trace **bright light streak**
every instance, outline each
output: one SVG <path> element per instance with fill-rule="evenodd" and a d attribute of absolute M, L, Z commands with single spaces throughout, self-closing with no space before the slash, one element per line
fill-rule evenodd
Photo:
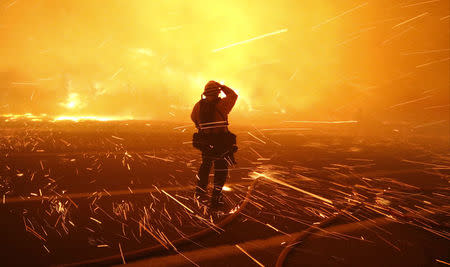
<path fill-rule="evenodd" d="M 231 191 L 233 190 L 229 187 L 225 185 L 225 186 L 222 187 L 223 191 Z"/>
<path fill-rule="evenodd" d="M 406 33 L 407 32 L 415 28 L 411 26 L 398 33 L 390 37 L 382 42 L 382 45 L 385 45 L 394 39 L 399 37 Z"/>
<path fill-rule="evenodd" d="M 409 7 L 420 5 L 431 3 L 434 3 L 439 1 L 441 0 L 429 0 L 431 1 L 426 1 L 417 3 L 409 4 L 401 7 L 404 7 L 402 8 Z"/>
<path fill-rule="evenodd" d="M 256 40 L 264 38 L 270 36 L 286 32 L 289 30 L 287 29 L 283 29 L 273 32 L 269 33 L 259 36 L 246 40 L 231 44 L 227 46 L 220 48 L 218 48 L 211 51 L 214 52 L 214 53 L 222 50 L 225 49 L 235 46 L 250 42 Z"/>
<path fill-rule="evenodd" d="M 345 124 L 354 123 L 358 123 L 358 121 L 354 120 L 349 120 L 347 121 L 285 121 L 283 122 L 290 123 L 303 123 L 320 124 Z"/>
<path fill-rule="evenodd" d="M 142 54 L 148 56 L 153 56 L 154 54 L 152 50 L 150 49 L 142 48 L 138 48 L 133 50 L 134 51 L 137 53 Z"/>
<path fill-rule="evenodd" d="M 17 1 L 14 1 L 12 2 L 5 7 L 5 9 L 7 9 L 14 5 Z"/>
<path fill-rule="evenodd" d="M 160 191 L 162 192 L 168 196 L 179 204 L 187 210 L 191 212 L 192 213 L 194 213 L 194 211 L 193 211 L 185 205 L 171 195 L 165 191 L 163 190 Z"/>
<path fill-rule="evenodd" d="M 247 132 L 248 134 L 257 140 L 264 144 L 266 144 L 266 142 L 257 137 L 251 133 L 249 132 Z"/>
<path fill-rule="evenodd" d="M 291 185 L 287 183 L 272 177 L 266 175 L 262 173 L 254 172 L 253 173 L 259 176 L 256 178 L 262 177 L 267 179 L 271 181 L 290 188 L 308 195 L 312 197 L 316 198 L 322 201 L 326 202 L 330 204 L 332 204 L 334 203 L 330 200 L 312 193 L 299 188 Z"/>
<path fill-rule="evenodd" d="M 262 267 L 264 267 L 264 265 L 253 257 L 251 255 L 238 245 L 236 243 L 235 247 L 237 248 L 249 257 L 257 264 Z"/>
<path fill-rule="evenodd" d="M 416 99 L 404 102 L 390 106 L 390 108 L 393 108 L 407 104 L 413 103 L 423 100 L 433 97 L 431 96 L 426 96 L 424 97 L 423 97 Z"/>
<path fill-rule="evenodd" d="M 450 49 L 436 49 L 432 50 L 418 51 L 408 52 L 404 52 L 400 55 L 410 55 L 427 54 L 439 52 L 445 52 L 450 51 Z"/>
<path fill-rule="evenodd" d="M 119 73 L 123 71 L 123 67 L 119 68 L 110 78 L 110 80 L 113 80 Z"/>
<path fill-rule="evenodd" d="M 133 117 L 110 117 L 92 116 L 59 116 L 54 119 L 54 121 L 72 121 L 76 122 L 83 121 L 116 121 L 133 120 Z"/>
<path fill-rule="evenodd" d="M 424 16 L 428 14 L 428 12 L 425 12 L 419 15 L 409 19 L 398 24 L 392 27 L 392 29 L 396 29 L 395 28 L 405 24 L 409 22 Z"/>
<path fill-rule="evenodd" d="M 420 68 L 431 65 L 432 64 L 443 62 L 450 60 L 450 58 L 446 58 L 438 60 L 437 60 L 426 63 L 425 64 L 417 65 L 416 68 Z"/>
<path fill-rule="evenodd" d="M 365 6 L 369 3 L 367 2 L 364 3 L 348 10 L 344 12 L 325 21 L 312 27 L 313 30 L 315 30 L 319 28 L 319 27 L 332 21 L 338 18 L 355 10 Z"/>

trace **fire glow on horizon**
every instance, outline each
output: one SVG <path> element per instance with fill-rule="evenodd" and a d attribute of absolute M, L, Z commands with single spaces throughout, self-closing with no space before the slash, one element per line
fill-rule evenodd
<path fill-rule="evenodd" d="M 53 117 L 46 114 L 34 115 L 30 113 L 24 114 L 6 114 L 0 115 L 0 117 L 4 119 L 5 122 L 10 122 L 20 120 L 26 120 L 38 122 L 45 121 L 55 122 L 62 121 L 71 121 L 75 122 L 88 121 L 97 121 L 101 122 L 114 121 L 125 121 L 134 120 L 134 118 L 130 116 L 112 116 L 108 117 L 104 116 L 92 116 L 94 115 L 89 116 L 83 115 L 85 116 L 59 116 Z"/>

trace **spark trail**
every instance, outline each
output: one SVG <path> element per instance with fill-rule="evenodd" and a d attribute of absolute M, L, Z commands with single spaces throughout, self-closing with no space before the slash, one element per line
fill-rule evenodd
<path fill-rule="evenodd" d="M 315 198 L 328 203 L 331 204 L 333 204 L 334 203 L 330 200 L 312 193 L 299 188 L 291 185 L 275 178 L 267 176 L 267 175 L 260 173 L 256 172 L 252 172 L 257 175 L 257 178 L 261 177 L 266 178 L 266 179 L 285 186 L 308 195 Z"/>
<path fill-rule="evenodd" d="M 328 19 L 323 22 L 312 27 L 312 30 L 316 30 L 323 25 L 333 21 L 349 13 L 353 12 L 353 11 L 365 6 L 369 3 L 367 2 L 366 2 L 362 4 L 350 9 L 345 11 L 338 15 Z"/>
<path fill-rule="evenodd" d="M 274 35 L 286 32 L 289 30 L 287 29 L 282 29 L 277 31 L 261 35 L 253 38 L 235 43 L 228 45 L 227 46 L 215 49 L 212 50 L 213 53 L 235 46 L 243 44 L 256 40 L 260 39 Z"/>

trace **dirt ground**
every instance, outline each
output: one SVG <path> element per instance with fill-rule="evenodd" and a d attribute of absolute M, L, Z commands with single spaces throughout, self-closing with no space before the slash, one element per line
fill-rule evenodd
<path fill-rule="evenodd" d="M 226 206 L 218 210 L 210 210 L 193 199 L 193 190 L 201 154 L 191 146 L 192 127 L 172 123 L 135 121 L 125 122 L 19 122 L 0 124 L 0 212 L 2 220 L 0 253 L 2 266 L 23 264 L 44 266 L 76 263 L 116 255 L 114 259 L 103 264 L 131 263 L 137 266 L 240 266 L 275 265 L 281 251 L 288 246 L 293 247 L 285 261 L 285 266 L 442 266 L 450 262 L 449 237 L 449 190 L 450 156 L 447 138 L 407 133 L 388 128 L 372 133 L 358 125 L 340 125 L 275 128 L 236 127 L 231 130 L 238 136 L 237 165 L 230 168 L 225 194 Z M 294 244 L 289 243 L 304 230 L 330 218 L 335 218 L 332 224 L 315 230 L 309 237 Z M 137 256 L 132 251 L 157 246 L 162 248 Z M 200 238 L 190 239 L 191 235 L 206 229 L 208 233 Z M 222 228 L 217 225 L 232 215 L 232 220 Z M 171 243 L 176 239 L 186 239 L 179 246 Z M 244 201 L 249 201 L 245 208 L 239 209 Z"/>

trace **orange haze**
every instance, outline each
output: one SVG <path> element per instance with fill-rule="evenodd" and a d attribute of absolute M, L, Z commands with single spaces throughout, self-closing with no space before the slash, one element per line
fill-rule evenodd
<path fill-rule="evenodd" d="M 199 99 L 204 84 L 211 79 L 221 81 L 238 90 L 240 98 L 231 118 L 238 123 L 263 123 L 287 120 L 343 120 L 356 119 L 362 113 L 378 120 L 406 120 L 424 123 L 442 120 L 448 124 L 449 100 L 449 1 L 394 0 L 360 1 L 341 0 L 291 1 L 232 0 L 224 1 L 70 0 L 64 1 L 42 0 L 7 0 L 0 3 L 0 114 L 14 113 L 51 114 L 55 116 L 121 116 L 146 119 L 187 121 L 193 104 Z"/>

